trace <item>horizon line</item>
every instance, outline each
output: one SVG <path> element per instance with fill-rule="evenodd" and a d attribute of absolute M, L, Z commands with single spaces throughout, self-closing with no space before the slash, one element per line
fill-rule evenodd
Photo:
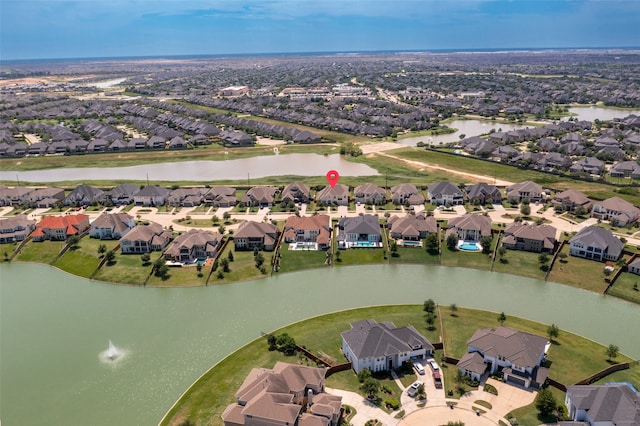
<path fill-rule="evenodd" d="M 93 56 L 24 58 L 1 59 L 0 68 L 2 63 L 13 62 L 60 61 L 69 60 L 101 60 L 134 59 L 182 58 L 237 57 L 288 56 L 293 56 L 297 55 L 304 56 L 337 55 L 387 54 L 418 53 L 500 53 L 536 51 L 595 51 L 618 50 L 627 51 L 640 50 L 640 46 L 608 46 L 604 47 L 585 46 L 581 47 L 530 47 L 476 48 L 447 48 L 425 49 L 399 49 L 377 50 L 341 50 L 264 52 L 242 53 L 208 53 L 174 54 L 133 55 L 111 56 Z"/>

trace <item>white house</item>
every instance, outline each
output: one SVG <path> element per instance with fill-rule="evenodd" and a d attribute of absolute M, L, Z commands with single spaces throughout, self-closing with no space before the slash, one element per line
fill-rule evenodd
<path fill-rule="evenodd" d="M 126 213 L 116 213 L 112 214 L 104 213 L 94 220 L 91 224 L 91 229 L 89 234 L 91 238 L 108 239 L 108 240 L 119 239 L 123 237 L 136 226 L 134 218 Z"/>
<path fill-rule="evenodd" d="M 628 384 L 620 383 L 612 383 L 603 385 L 568 386 L 565 401 L 569 418 L 575 422 L 584 422 L 591 426 L 640 425 L 640 394 L 633 389 Z"/>
<path fill-rule="evenodd" d="M 378 323 L 372 319 L 351 322 L 351 329 L 342 333 L 342 350 L 346 358 L 352 363 L 352 367 L 356 373 L 364 369 L 368 369 L 373 372 L 392 370 L 400 367 L 404 361 L 415 359 L 425 359 L 432 355 L 434 347 L 427 339 L 418 333 L 416 329 L 412 326 L 398 328 L 391 322 Z"/>

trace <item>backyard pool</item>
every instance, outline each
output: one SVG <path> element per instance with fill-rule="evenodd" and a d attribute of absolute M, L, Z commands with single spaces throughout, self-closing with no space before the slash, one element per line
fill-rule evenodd
<path fill-rule="evenodd" d="M 419 241 L 411 241 L 403 240 L 402 244 L 403 246 L 420 247 L 422 246 L 422 243 Z"/>
<path fill-rule="evenodd" d="M 367 241 L 358 241 L 351 244 L 351 247 L 360 248 L 365 248 L 378 247 L 378 243 L 377 242 Z"/>
<path fill-rule="evenodd" d="M 311 242 L 295 242 L 297 243 L 293 243 L 289 244 L 289 250 L 318 250 L 318 246 L 317 243 Z"/>
<path fill-rule="evenodd" d="M 482 250 L 480 244 L 473 241 L 462 241 L 462 240 L 458 242 L 458 246 L 457 246 L 459 250 L 466 251 L 474 252 Z"/>

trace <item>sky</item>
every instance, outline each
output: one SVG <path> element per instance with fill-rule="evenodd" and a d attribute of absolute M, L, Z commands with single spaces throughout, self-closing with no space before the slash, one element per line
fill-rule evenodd
<path fill-rule="evenodd" d="M 640 47 L 640 0 L 207 0 L 0 0 L 0 60 L 25 59 L 264 53 L 404 50 L 541 48 Z"/>

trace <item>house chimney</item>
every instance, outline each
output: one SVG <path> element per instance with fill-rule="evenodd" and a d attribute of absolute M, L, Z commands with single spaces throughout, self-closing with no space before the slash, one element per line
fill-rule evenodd
<path fill-rule="evenodd" d="M 308 389 L 307 394 L 308 401 L 307 402 L 307 406 L 309 410 L 312 405 L 313 391 L 312 389 Z"/>

